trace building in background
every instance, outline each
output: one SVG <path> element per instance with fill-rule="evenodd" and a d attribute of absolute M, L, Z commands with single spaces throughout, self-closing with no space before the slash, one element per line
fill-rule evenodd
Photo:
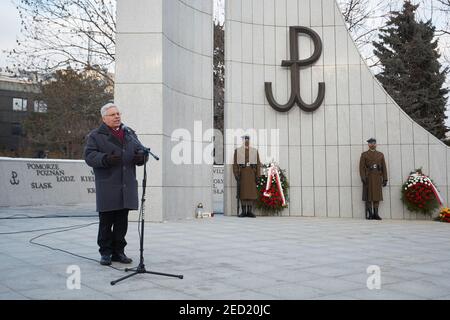
<path fill-rule="evenodd" d="M 34 100 L 33 97 L 39 90 L 37 79 L 18 77 L 12 77 L 4 75 L 0 75 L 0 153 L 5 156 L 13 156 L 18 155 L 18 151 L 22 147 L 24 132 L 22 122 L 30 112 L 46 112 L 46 107 L 44 103 Z"/>

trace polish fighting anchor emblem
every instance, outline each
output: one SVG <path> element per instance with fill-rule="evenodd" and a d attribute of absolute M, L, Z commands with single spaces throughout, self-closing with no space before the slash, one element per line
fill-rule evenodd
<path fill-rule="evenodd" d="M 16 179 L 18 176 L 17 172 L 13 171 L 12 170 L 11 175 L 10 184 L 13 185 L 17 185 L 21 182 L 17 179 L 16 181 Z"/>
<path fill-rule="evenodd" d="M 289 31 L 290 41 L 290 56 L 291 60 L 283 60 L 281 65 L 284 67 L 290 67 L 291 75 L 291 95 L 289 100 L 286 104 L 282 105 L 276 102 L 273 95 L 272 84 L 271 82 L 265 82 L 265 93 L 268 101 L 272 108 L 280 112 L 287 112 L 296 104 L 303 110 L 307 112 L 312 112 L 319 108 L 323 102 L 325 95 L 325 82 L 319 82 L 319 89 L 318 96 L 312 104 L 305 103 L 301 97 L 300 92 L 300 68 L 311 65 L 319 59 L 322 53 L 322 42 L 319 35 L 312 29 L 300 26 L 291 26 Z M 314 46 L 314 51 L 311 57 L 307 59 L 299 60 L 298 35 L 302 33 L 306 34 L 312 38 Z"/>

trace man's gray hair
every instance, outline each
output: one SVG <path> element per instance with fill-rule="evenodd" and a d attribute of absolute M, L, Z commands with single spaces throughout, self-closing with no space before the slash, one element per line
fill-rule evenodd
<path fill-rule="evenodd" d="M 101 107 L 101 111 L 100 109 L 101 115 L 102 117 L 106 115 L 107 110 L 114 107 L 117 108 L 119 107 L 113 103 L 110 102 Z"/>

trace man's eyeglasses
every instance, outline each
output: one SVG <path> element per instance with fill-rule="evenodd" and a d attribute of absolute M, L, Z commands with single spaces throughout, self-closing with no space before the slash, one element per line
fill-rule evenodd
<path fill-rule="evenodd" d="M 112 114 L 108 114 L 105 116 L 121 116 L 121 113 L 114 113 Z"/>

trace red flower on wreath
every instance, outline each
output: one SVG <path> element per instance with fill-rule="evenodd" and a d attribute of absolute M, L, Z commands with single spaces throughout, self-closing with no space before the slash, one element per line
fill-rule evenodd
<path fill-rule="evenodd" d="M 275 178 L 273 178 L 271 186 L 269 190 L 265 190 L 267 183 L 267 176 L 262 175 L 258 180 L 257 186 L 258 194 L 258 200 L 256 206 L 264 211 L 273 213 L 278 212 L 287 207 L 287 205 L 283 206 L 283 198 L 281 193 L 278 189 L 278 186 Z M 288 184 L 285 175 L 283 171 L 278 169 L 279 171 L 281 187 L 286 198 L 288 192 Z M 271 165 L 265 165 L 266 169 Z"/>
<path fill-rule="evenodd" d="M 430 178 L 423 174 L 420 169 L 414 172 L 408 177 L 407 181 L 403 184 L 402 189 L 402 199 L 405 204 L 410 211 L 420 211 L 424 213 L 428 213 L 432 211 L 439 206 L 438 200 L 436 194 L 434 187 Z"/>

